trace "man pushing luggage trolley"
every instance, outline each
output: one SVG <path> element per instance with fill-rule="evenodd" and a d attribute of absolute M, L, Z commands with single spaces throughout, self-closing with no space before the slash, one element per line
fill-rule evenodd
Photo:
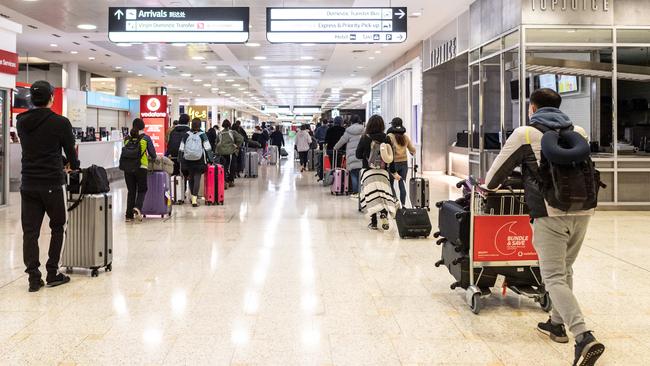
<path fill-rule="evenodd" d="M 567 343 L 569 339 L 565 330 L 565 324 L 576 338 L 574 366 L 592 366 L 604 352 L 605 346 L 597 341 L 587 326 L 576 297 L 573 293 L 573 264 L 577 258 L 597 202 L 599 188 L 604 186 L 600 181 L 599 173 L 589 157 L 590 151 L 585 130 L 572 124 L 568 116 L 560 111 L 561 95 L 550 89 L 538 89 L 530 95 L 530 125 L 517 128 L 508 139 L 486 176 L 486 187 L 491 190 L 498 189 L 517 166 L 521 166 L 524 183 L 525 197 L 533 224 L 533 245 L 538 255 L 542 278 L 554 306 L 548 322 L 538 324 L 538 330 L 549 335 L 554 342 Z"/>

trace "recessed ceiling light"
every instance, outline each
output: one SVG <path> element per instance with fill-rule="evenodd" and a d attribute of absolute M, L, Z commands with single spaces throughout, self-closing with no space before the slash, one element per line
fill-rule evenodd
<path fill-rule="evenodd" d="M 78 54 L 78 51 L 73 51 L 75 50 L 71 51 L 70 50 L 70 54 Z"/>
<path fill-rule="evenodd" d="M 202 79 L 194 79 L 193 82 L 202 82 Z"/>
<path fill-rule="evenodd" d="M 373 60 L 376 58 L 373 56 L 368 57 L 369 60 Z"/>
<path fill-rule="evenodd" d="M 422 12 L 418 11 L 414 11 L 416 12 L 412 12 L 411 15 L 413 17 L 420 17 L 422 14 Z"/>
<path fill-rule="evenodd" d="M 184 77 L 190 77 L 193 75 L 189 73 L 182 73 L 181 76 Z"/>
<path fill-rule="evenodd" d="M 300 68 L 303 69 L 311 69 L 312 67 L 313 66 L 305 65 L 301 65 Z"/>
<path fill-rule="evenodd" d="M 377 54 L 381 54 L 381 50 L 377 50 L 373 53 Z"/>
<path fill-rule="evenodd" d="M 148 60 L 156 60 L 159 58 L 156 56 L 146 56 L 145 59 Z"/>
<path fill-rule="evenodd" d="M 142 74 L 137 74 L 138 77 L 142 77 L 144 75 Z"/>
<path fill-rule="evenodd" d="M 128 70 L 127 73 L 129 73 L 129 74 L 134 72 L 132 70 Z"/>
<path fill-rule="evenodd" d="M 188 45 L 185 43 L 172 43 L 172 46 L 177 47 L 184 47 Z"/>
<path fill-rule="evenodd" d="M 364 66 L 357 66 L 358 69 L 363 69 L 366 67 Z"/>
<path fill-rule="evenodd" d="M 313 43 L 302 43 L 304 44 L 300 44 L 305 47 L 311 47 L 316 45 Z"/>
<path fill-rule="evenodd" d="M 204 67 L 207 69 L 214 70 L 212 69 L 217 69 L 217 66 L 211 65 Z"/>
<path fill-rule="evenodd" d="M 300 58 L 303 60 L 313 60 L 313 57 L 311 56 L 301 56 Z"/>
<path fill-rule="evenodd" d="M 231 86 L 235 87 L 239 87 L 241 85 L 239 84 L 231 84 Z"/>
<path fill-rule="evenodd" d="M 226 82 L 232 82 L 235 80 L 231 79 L 227 79 L 227 80 L 224 81 Z"/>
<path fill-rule="evenodd" d="M 245 87 L 240 87 L 238 90 L 242 91 L 246 89 Z"/>
<path fill-rule="evenodd" d="M 248 42 L 244 44 L 248 47 L 259 47 L 260 45 L 259 43 L 253 42 Z"/>
<path fill-rule="evenodd" d="M 58 47 L 58 44 L 52 43 L 51 42 L 50 47 Z"/>
<path fill-rule="evenodd" d="M 195 60 L 205 60 L 205 57 L 201 56 L 193 56 L 192 59 Z"/>
<path fill-rule="evenodd" d="M 120 66 L 117 66 L 113 67 L 117 70 L 119 70 L 123 68 Z"/>
<path fill-rule="evenodd" d="M 93 60 L 95 60 L 95 57 L 90 56 L 90 57 L 87 58 L 92 61 Z"/>
<path fill-rule="evenodd" d="M 130 47 L 133 45 L 130 43 L 118 43 L 117 46 L 120 47 Z"/>
<path fill-rule="evenodd" d="M 229 97 L 232 95 L 228 93 L 226 94 L 224 95 L 228 97 Z"/>
<path fill-rule="evenodd" d="M 219 77 L 223 77 L 227 75 L 228 74 L 222 73 L 218 73 L 217 76 Z"/>
<path fill-rule="evenodd" d="M 79 29 L 86 30 L 93 30 L 97 29 L 97 27 L 96 25 L 88 24 L 81 24 L 77 25 L 78 30 Z"/>
<path fill-rule="evenodd" d="M 263 65 L 265 66 L 260 66 L 260 69 L 268 69 L 271 67 L 267 65 Z"/>
<path fill-rule="evenodd" d="M 167 65 L 163 67 L 166 69 L 172 70 L 177 68 L 176 67 L 176 66 L 171 65 Z"/>
<path fill-rule="evenodd" d="M 266 57 L 264 56 L 255 56 L 254 59 L 257 60 L 266 60 Z"/>
<path fill-rule="evenodd" d="M 205 87 L 210 87 L 213 85 L 211 84 L 207 83 L 202 85 Z"/>

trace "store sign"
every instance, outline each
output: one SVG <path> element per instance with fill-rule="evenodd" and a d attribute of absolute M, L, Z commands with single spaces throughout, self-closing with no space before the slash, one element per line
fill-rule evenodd
<path fill-rule="evenodd" d="M 535 261 L 539 259 L 532 243 L 533 233 L 528 216 L 475 216 L 474 221 L 474 261 L 481 262 L 522 261 Z"/>
<path fill-rule="evenodd" d="M 407 40 L 407 7 L 394 7 L 392 8 L 267 8 L 267 40 L 272 43 L 401 43 Z"/>
<path fill-rule="evenodd" d="M 525 0 L 522 4 L 522 24 L 539 25 L 587 25 L 591 26 L 600 25 L 614 25 L 614 0 Z"/>
<path fill-rule="evenodd" d="M 190 119 L 198 118 L 202 120 L 203 121 L 207 120 L 208 116 L 208 107 L 206 106 L 188 106 L 186 112 L 189 115 Z"/>
<path fill-rule="evenodd" d="M 136 7 L 109 7 L 109 40 L 115 43 L 242 43 L 248 42 L 249 34 L 249 7 L 172 7 L 148 8 Z"/>
<path fill-rule="evenodd" d="M 455 58 L 457 54 L 457 39 L 455 36 L 453 39 L 446 42 L 431 50 L 431 67 L 435 67 L 442 64 L 447 62 Z"/>
<path fill-rule="evenodd" d="M 0 50 L 0 73 L 12 75 L 17 75 L 19 70 L 19 63 L 18 54 L 4 50 Z"/>
<path fill-rule="evenodd" d="M 590 10 L 595 12 L 600 11 L 608 12 L 610 8 L 610 0 L 530 0 L 531 4 L 531 10 L 536 11 L 585 11 Z"/>
<path fill-rule="evenodd" d="M 164 154 L 166 149 L 165 142 L 165 133 L 167 126 L 168 115 L 167 110 L 168 101 L 167 96 L 159 95 L 142 95 L 140 98 L 140 115 L 145 124 L 145 133 L 151 138 L 156 150 L 157 154 Z"/>
<path fill-rule="evenodd" d="M 130 106 L 129 99 L 124 97 L 121 97 L 103 93 L 88 91 L 90 92 L 86 92 L 86 105 L 92 107 L 114 109 L 125 110 L 129 110 Z"/>

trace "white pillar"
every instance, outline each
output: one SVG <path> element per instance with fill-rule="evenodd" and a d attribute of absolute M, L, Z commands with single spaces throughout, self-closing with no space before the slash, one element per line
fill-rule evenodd
<path fill-rule="evenodd" d="M 62 84 L 63 88 L 75 90 L 80 90 L 79 67 L 78 63 L 73 62 L 63 64 L 63 69 Z"/>
<path fill-rule="evenodd" d="M 221 125 L 220 124 L 218 120 L 218 116 L 219 110 L 217 105 L 212 105 L 211 108 L 211 115 L 212 117 L 211 122 L 211 126 L 217 125 L 217 124 Z"/>
<path fill-rule="evenodd" d="M 175 94 L 171 95 L 172 102 L 171 119 L 172 121 L 177 120 L 178 120 L 180 116 L 179 107 L 179 103 L 180 95 L 178 94 Z"/>
<path fill-rule="evenodd" d="M 127 91 L 128 87 L 127 78 L 122 77 L 119 77 L 115 78 L 115 94 L 116 96 L 125 97 L 127 96 Z"/>

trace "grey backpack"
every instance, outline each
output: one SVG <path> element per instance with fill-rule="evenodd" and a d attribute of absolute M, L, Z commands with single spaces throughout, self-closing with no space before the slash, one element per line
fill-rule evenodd
<path fill-rule="evenodd" d="M 203 146 L 203 141 L 200 133 L 196 133 L 188 132 L 188 136 L 185 142 L 184 153 L 183 158 L 188 161 L 197 161 L 203 158 L 204 149 Z"/>

